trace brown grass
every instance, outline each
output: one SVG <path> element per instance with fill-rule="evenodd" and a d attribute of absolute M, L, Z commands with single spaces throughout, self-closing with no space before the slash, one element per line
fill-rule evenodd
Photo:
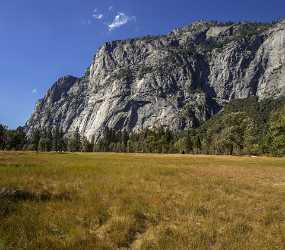
<path fill-rule="evenodd" d="M 285 249 L 285 158 L 205 156 L 170 155 L 70 153 L 62 154 L 52 153 L 0 152 L 0 249 L 133 249 Z"/>

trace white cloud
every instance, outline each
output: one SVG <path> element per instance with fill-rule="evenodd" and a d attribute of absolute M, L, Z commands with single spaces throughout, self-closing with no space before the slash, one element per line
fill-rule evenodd
<path fill-rule="evenodd" d="M 109 6 L 108 10 L 111 11 L 113 10 L 113 6 Z"/>
<path fill-rule="evenodd" d="M 38 92 L 36 88 L 32 89 L 32 94 L 36 94 Z"/>
<path fill-rule="evenodd" d="M 98 9 L 96 8 L 92 11 L 95 13 L 97 13 Z"/>
<path fill-rule="evenodd" d="M 98 20 L 100 20 L 105 16 L 103 14 L 94 14 L 92 15 L 93 17 L 94 18 Z"/>
<path fill-rule="evenodd" d="M 131 21 L 135 21 L 136 19 L 137 18 L 133 16 L 131 17 L 127 16 L 125 13 L 119 12 L 115 17 L 112 23 L 108 25 L 109 29 L 109 31 L 111 31 L 124 25 Z"/>

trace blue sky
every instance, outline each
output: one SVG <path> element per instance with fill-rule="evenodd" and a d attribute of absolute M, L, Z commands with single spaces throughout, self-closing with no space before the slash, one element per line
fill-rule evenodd
<path fill-rule="evenodd" d="M 239 21 L 243 20 L 258 21 L 271 21 L 285 16 L 285 0 L 279 0 L 194 0 L 67 0 L 0 0 L 0 122 L 8 125 L 13 128 L 19 125 L 24 125 L 34 108 L 35 102 L 44 95 L 46 91 L 58 77 L 68 74 L 81 76 L 90 63 L 98 47 L 106 41 L 139 36 L 149 34 L 160 34 L 167 33 L 173 29 L 190 23 L 197 20 Z"/>

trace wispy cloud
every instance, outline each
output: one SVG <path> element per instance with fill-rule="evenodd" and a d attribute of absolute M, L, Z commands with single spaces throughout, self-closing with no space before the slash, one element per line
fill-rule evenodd
<path fill-rule="evenodd" d="M 102 14 L 95 14 L 95 13 L 91 16 L 94 16 L 92 17 L 98 20 L 100 20 L 105 16 Z"/>
<path fill-rule="evenodd" d="M 36 88 L 32 89 L 32 94 L 36 94 L 38 92 Z"/>
<path fill-rule="evenodd" d="M 134 16 L 131 17 L 125 14 L 126 13 L 119 12 L 115 17 L 113 21 L 108 25 L 109 31 L 111 31 L 120 27 L 127 24 L 128 22 L 132 21 L 136 21 L 136 17 Z"/>
<path fill-rule="evenodd" d="M 112 31 L 125 25 L 130 22 L 135 22 L 137 17 L 133 16 L 129 16 L 123 12 L 117 12 L 117 14 L 114 13 L 114 8 L 111 4 L 107 9 L 103 10 L 101 10 L 97 8 L 93 9 L 92 15 L 92 19 L 86 19 L 82 21 L 82 24 L 89 25 L 95 22 L 92 20 L 95 19 L 100 23 L 103 24 L 107 27 L 109 31 Z"/>
<path fill-rule="evenodd" d="M 98 13 L 98 9 L 96 7 L 93 11 L 93 13 L 92 17 L 98 20 L 100 20 L 105 16 L 101 13 Z"/>

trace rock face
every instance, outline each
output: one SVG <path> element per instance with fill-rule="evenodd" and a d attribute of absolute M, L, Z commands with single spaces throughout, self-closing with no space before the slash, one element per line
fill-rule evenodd
<path fill-rule="evenodd" d="M 59 79 L 51 88 L 43 99 L 39 101 L 33 114 L 27 124 L 28 134 L 35 129 L 56 126 L 60 126 L 66 133 L 70 133 L 78 127 L 82 135 L 90 139 L 93 135 L 98 140 L 105 127 L 121 130 L 133 131 L 160 126 L 166 126 L 173 130 L 179 130 L 197 126 L 216 113 L 229 101 L 236 98 L 246 98 L 250 96 L 257 96 L 261 99 L 272 97 L 276 98 L 285 95 L 285 20 L 274 24 L 234 23 L 198 22 L 186 27 L 175 30 L 167 35 L 154 37 L 149 36 L 143 38 L 109 42 L 105 44 L 98 50 L 90 67 L 82 78 L 67 76 Z"/>

